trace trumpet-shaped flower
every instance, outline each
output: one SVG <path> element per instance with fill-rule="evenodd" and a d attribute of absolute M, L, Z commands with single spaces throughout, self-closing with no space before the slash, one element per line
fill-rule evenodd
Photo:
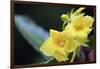
<path fill-rule="evenodd" d="M 91 26 L 92 27 L 94 20 L 91 16 L 84 16 L 80 14 L 81 15 L 76 16 L 75 15 L 73 19 L 72 17 L 71 23 L 66 26 L 64 33 L 65 36 L 67 35 L 69 37 L 70 37 L 77 40 L 81 43 L 85 43 L 87 41 L 88 35 L 91 31 L 92 30 Z M 69 33 L 71 35 L 69 36 L 67 34 Z"/>
<path fill-rule="evenodd" d="M 61 18 L 64 23 L 63 22 L 63 27 L 61 28 L 65 29 L 61 32 L 57 32 L 59 31 L 53 30 L 51 28 L 50 32 L 50 36 L 43 44 L 40 49 L 44 54 L 48 56 L 52 56 L 59 62 L 65 61 L 70 59 L 68 58 L 70 53 L 74 53 L 73 54 L 71 61 L 72 63 L 75 57 L 77 48 L 81 48 L 79 47 L 83 44 L 86 45 L 85 43 L 88 39 L 88 34 L 91 32 L 92 28 L 92 27 L 94 20 L 92 17 L 87 15 L 88 16 L 84 16 L 84 13 L 80 13 L 82 12 L 82 10 L 86 9 L 83 7 L 81 8 L 80 8 L 73 13 L 73 12 L 72 10 L 70 16 L 66 15 L 68 14 L 63 14 L 61 17 Z M 65 27 L 66 23 L 68 23 L 67 26 L 66 25 Z"/>
<path fill-rule="evenodd" d="M 77 46 L 78 46 L 76 42 L 69 39 L 65 39 L 62 32 L 59 32 L 54 30 L 50 30 L 50 36 L 43 44 L 40 49 L 45 55 L 50 56 L 54 56 L 57 61 L 59 62 L 68 60 L 68 54 L 74 50 L 75 50 Z"/>
<path fill-rule="evenodd" d="M 50 30 L 50 36 L 43 44 L 40 49 L 45 55 L 50 56 L 54 56 L 57 61 L 59 62 L 68 60 L 68 57 L 66 56 L 69 56 L 65 53 L 64 49 L 64 45 L 65 41 L 62 35 L 62 33 L 54 30 Z"/>

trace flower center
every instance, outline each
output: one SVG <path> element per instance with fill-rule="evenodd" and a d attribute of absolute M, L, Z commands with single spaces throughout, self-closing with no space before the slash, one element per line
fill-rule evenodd
<path fill-rule="evenodd" d="M 57 41 L 57 42 L 60 47 L 64 47 L 65 41 L 63 38 L 64 37 L 60 37 Z"/>
<path fill-rule="evenodd" d="M 79 23 L 75 25 L 75 30 L 78 31 L 82 30 L 84 25 L 81 23 Z"/>
<path fill-rule="evenodd" d="M 64 43 L 66 43 L 64 41 L 60 41 L 59 45 L 60 47 L 64 47 Z"/>
<path fill-rule="evenodd" d="M 63 38 L 60 36 L 55 39 L 57 40 L 55 40 L 57 45 L 61 47 L 64 47 L 65 42 Z"/>

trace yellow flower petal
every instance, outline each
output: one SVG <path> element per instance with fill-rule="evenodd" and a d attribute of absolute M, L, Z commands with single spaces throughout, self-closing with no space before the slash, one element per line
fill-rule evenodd
<path fill-rule="evenodd" d="M 55 40 L 57 37 L 61 36 L 60 32 L 56 31 L 57 30 L 50 29 L 50 36 Z"/>
<path fill-rule="evenodd" d="M 43 44 L 40 49 L 40 51 L 42 51 L 45 55 L 49 56 L 53 56 L 56 50 L 56 47 L 52 40 L 53 39 L 49 37 Z"/>
<path fill-rule="evenodd" d="M 84 31 L 84 33 L 89 34 L 92 30 L 92 28 L 87 29 L 87 27 Z"/>
<path fill-rule="evenodd" d="M 50 35 L 55 44 L 56 44 L 61 47 L 65 46 L 64 45 L 64 39 L 61 32 L 60 32 L 50 29 Z"/>
<path fill-rule="evenodd" d="M 75 31 L 73 29 L 69 29 L 67 28 L 61 33 L 63 33 L 63 37 L 65 37 L 67 39 L 73 39 L 76 35 Z"/>
<path fill-rule="evenodd" d="M 70 53 L 73 52 L 79 47 L 80 43 L 78 41 L 74 40 L 70 40 L 66 41 L 64 48 L 66 52 Z"/>
<path fill-rule="evenodd" d="M 73 18 L 71 24 L 72 22 L 73 26 L 76 30 L 80 30 L 84 28 L 85 27 L 84 24 L 85 26 L 85 21 L 83 15 L 79 15 Z"/>
<path fill-rule="evenodd" d="M 55 52 L 54 56 L 57 61 L 60 62 L 68 60 L 68 54 L 66 53 L 65 52 L 63 48 L 59 48 L 59 46 Z"/>
<path fill-rule="evenodd" d="M 89 34 L 84 33 L 80 33 L 76 35 L 75 39 L 82 43 L 85 43 L 87 41 L 88 35 Z"/>
<path fill-rule="evenodd" d="M 85 24 L 88 28 L 91 27 L 92 27 L 94 20 L 94 18 L 90 16 L 84 16 Z"/>

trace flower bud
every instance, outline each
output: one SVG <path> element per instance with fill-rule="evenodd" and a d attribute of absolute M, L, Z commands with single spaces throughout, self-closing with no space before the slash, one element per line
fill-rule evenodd
<path fill-rule="evenodd" d="M 61 20 L 65 22 L 66 21 L 68 20 L 68 15 L 66 14 L 62 14 L 61 16 Z"/>

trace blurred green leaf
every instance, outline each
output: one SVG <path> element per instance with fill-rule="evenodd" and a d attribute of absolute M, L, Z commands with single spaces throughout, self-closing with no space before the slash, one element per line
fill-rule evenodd
<path fill-rule="evenodd" d="M 87 43 L 89 48 L 93 47 L 94 43 L 94 40 L 91 40 Z"/>
<path fill-rule="evenodd" d="M 15 24 L 17 28 L 22 35 L 25 39 L 33 48 L 33 50 L 35 50 L 40 54 L 42 55 L 38 57 L 40 57 L 40 59 L 37 60 L 41 60 L 42 57 L 42 60 L 44 61 L 44 64 L 46 62 L 47 62 L 52 59 L 50 58 L 52 57 L 48 57 L 43 54 L 40 50 L 40 48 L 42 44 L 49 36 L 48 32 L 47 32 L 40 26 L 35 23 L 37 22 L 35 22 L 30 18 L 27 16 L 23 16 L 25 15 L 21 16 L 23 15 L 16 15 L 15 18 Z M 42 62 L 39 62 L 42 63 Z"/>
<path fill-rule="evenodd" d="M 91 35 L 89 37 L 89 41 L 87 43 L 88 47 L 90 48 L 94 46 L 94 40 L 95 42 L 94 38 L 95 38 L 94 34 L 90 33 Z"/>

